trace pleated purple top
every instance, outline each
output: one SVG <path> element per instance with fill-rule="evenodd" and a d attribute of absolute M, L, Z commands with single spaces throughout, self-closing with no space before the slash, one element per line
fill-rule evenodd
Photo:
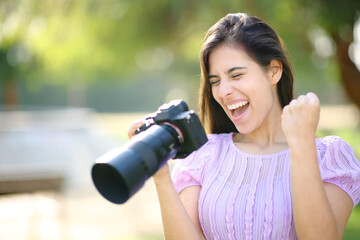
<path fill-rule="evenodd" d="M 290 154 L 289 149 L 271 155 L 256 155 L 243 152 L 232 141 L 232 133 L 227 134 L 214 134 L 208 135 L 209 141 L 202 147 L 184 159 L 177 160 L 172 173 L 173 182 L 178 192 L 189 186 L 200 185 L 201 189 L 198 207 L 200 224 L 207 239 L 217 239 L 221 240 L 232 239 L 297 239 L 293 220 L 291 196 L 290 169 Z M 343 189 L 352 199 L 354 206 L 360 201 L 360 163 L 355 157 L 351 147 L 341 138 L 334 136 L 316 139 L 319 166 L 322 180 L 336 185 Z"/>

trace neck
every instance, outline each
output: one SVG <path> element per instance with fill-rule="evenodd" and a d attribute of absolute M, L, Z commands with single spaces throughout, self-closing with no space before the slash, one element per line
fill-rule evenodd
<path fill-rule="evenodd" d="M 261 126 L 255 130 L 248 134 L 238 134 L 234 137 L 234 141 L 240 143 L 252 144 L 258 146 L 256 147 L 263 148 L 272 147 L 276 145 L 282 145 L 286 144 L 286 140 L 282 130 L 281 121 L 282 108 L 278 103 L 269 113 L 267 117 Z"/>

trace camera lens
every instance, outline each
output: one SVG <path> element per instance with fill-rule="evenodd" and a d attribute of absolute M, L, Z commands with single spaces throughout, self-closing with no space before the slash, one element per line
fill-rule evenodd
<path fill-rule="evenodd" d="M 92 177 L 94 184 L 97 189 L 105 198 L 114 203 L 124 203 L 141 188 L 146 180 L 150 177 L 162 166 L 170 159 L 174 157 L 180 147 L 181 143 L 178 130 L 167 123 L 162 125 L 154 125 L 145 131 L 135 136 L 125 146 L 116 148 L 98 158 L 92 169 Z"/>

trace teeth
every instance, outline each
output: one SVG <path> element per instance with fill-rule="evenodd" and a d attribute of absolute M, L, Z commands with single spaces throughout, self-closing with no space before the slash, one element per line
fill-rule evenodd
<path fill-rule="evenodd" d="M 249 102 L 247 101 L 243 101 L 235 104 L 229 105 L 227 105 L 227 107 L 229 110 L 233 110 L 237 108 L 241 107 L 247 104 Z"/>

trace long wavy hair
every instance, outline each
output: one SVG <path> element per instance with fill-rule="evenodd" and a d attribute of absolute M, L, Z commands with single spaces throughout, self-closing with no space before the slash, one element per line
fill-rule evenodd
<path fill-rule="evenodd" d="M 282 64 L 283 72 L 280 80 L 277 84 L 277 90 L 279 101 L 282 107 L 286 106 L 293 98 L 293 73 L 282 43 L 280 38 L 270 26 L 260 19 L 254 16 L 242 13 L 237 13 L 227 15 L 221 19 L 209 29 L 205 36 L 204 43 L 202 46 L 200 54 L 201 78 L 199 96 L 200 118 L 208 133 L 221 133 L 238 132 L 235 126 L 226 114 L 222 108 L 213 97 L 211 87 L 208 79 L 209 71 L 209 55 L 215 47 L 222 43 L 227 43 L 231 44 L 235 43 L 243 48 L 251 58 L 261 66 L 265 67 L 269 65 L 272 60 L 279 60 Z"/>

